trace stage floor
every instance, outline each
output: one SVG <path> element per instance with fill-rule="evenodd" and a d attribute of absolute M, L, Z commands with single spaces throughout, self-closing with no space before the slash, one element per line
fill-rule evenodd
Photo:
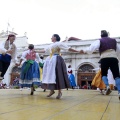
<path fill-rule="evenodd" d="M 41 89 L 37 89 L 37 90 L 33 96 L 29 95 L 30 91 L 26 89 L 22 91 L 15 89 L 0 89 L 0 120 L 120 120 L 120 100 L 119 102 L 117 91 L 113 91 L 109 96 L 102 95 L 98 92 L 100 91 L 90 90 L 78 90 L 80 89 L 72 90 L 63 90 L 63 95 L 61 99 L 59 100 L 55 99 L 57 95 L 57 90 L 56 92 L 51 98 L 47 98 L 46 96 L 49 92 L 50 91 L 43 92 L 43 90 Z"/>

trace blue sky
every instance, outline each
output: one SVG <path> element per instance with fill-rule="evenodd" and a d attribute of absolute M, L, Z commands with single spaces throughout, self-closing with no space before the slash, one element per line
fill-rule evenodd
<path fill-rule="evenodd" d="M 105 29 L 109 31 L 111 37 L 116 37 L 120 36 L 120 29 L 119 31 L 120 25 L 120 0 L 0 0 L 0 31 L 8 29 L 7 28 L 7 24 L 9 20 L 10 26 L 9 30 L 10 29 L 14 28 L 14 31 L 18 33 L 20 36 L 24 34 L 24 32 L 27 32 L 28 40 L 29 43 L 38 44 L 51 42 L 51 38 L 52 34 L 56 33 L 60 35 L 61 36 L 61 40 L 64 40 L 66 36 L 69 37 L 73 36 L 82 39 L 91 39 L 98 38 L 100 35 L 100 30 Z"/>

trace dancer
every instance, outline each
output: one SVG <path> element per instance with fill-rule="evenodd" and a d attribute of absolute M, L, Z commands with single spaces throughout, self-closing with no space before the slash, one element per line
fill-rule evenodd
<path fill-rule="evenodd" d="M 6 83 L 5 83 L 2 81 L 4 80 L 0 81 L 0 89 L 6 89 L 7 87 Z"/>
<path fill-rule="evenodd" d="M 68 71 L 67 69 L 68 73 L 68 77 L 70 82 L 70 84 L 72 88 L 73 90 L 75 86 L 76 86 L 74 74 L 73 76 L 72 72 L 73 72 L 70 64 L 68 67 Z"/>
<path fill-rule="evenodd" d="M 45 61 L 43 55 L 41 55 L 40 58 L 41 59 L 39 64 L 40 68 L 40 79 L 42 82 L 42 76 L 44 63 Z"/>
<path fill-rule="evenodd" d="M 108 81 L 107 74 L 109 67 L 111 71 L 112 71 L 114 79 L 115 79 L 115 82 L 118 90 L 119 98 L 120 100 L 120 82 L 119 69 L 117 56 L 117 52 L 120 51 L 120 47 L 118 47 L 117 41 L 115 39 L 108 37 L 108 32 L 106 30 L 102 30 L 101 33 L 101 39 L 100 39 L 96 41 L 92 44 L 91 45 L 90 47 L 83 51 L 81 49 L 80 53 L 92 53 L 96 50 L 99 49 L 99 51 L 101 59 L 101 65 L 102 79 L 104 82 L 107 88 L 106 93 L 106 95 L 109 95 L 111 92 Z"/>
<path fill-rule="evenodd" d="M 42 78 L 43 70 L 43 66 L 45 61 L 43 55 L 40 56 L 41 60 L 39 64 L 40 68 L 40 80 L 42 84 Z M 47 90 L 45 89 L 42 91 L 45 92 Z"/>
<path fill-rule="evenodd" d="M 44 52 L 42 53 L 49 52 L 50 54 L 51 55 L 47 57 L 43 67 L 43 71 L 42 88 L 45 89 L 49 89 L 50 91 L 49 95 L 46 96 L 48 97 L 52 96 L 55 92 L 54 90 L 58 90 L 58 94 L 56 98 L 56 99 L 60 99 L 62 95 L 61 89 L 70 88 L 70 84 L 68 78 L 67 71 L 65 63 L 63 59 L 60 55 L 60 51 L 61 49 L 64 50 L 68 50 L 72 52 L 78 52 L 78 51 L 71 48 L 65 45 L 64 43 L 60 42 L 59 43 L 60 39 L 60 38 L 58 34 L 54 34 L 51 39 L 52 39 L 53 44 L 49 45 L 45 50 L 41 50 L 37 52 Z"/>
<path fill-rule="evenodd" d="M 98 63 L 100 64 L 99 66 L 100 68 L 96 69 L 92 69 L 95 70 L 99 70 L 95 76 L 92 82 L 92 86 L 94 86 L 100 89 L 101 93 L 104 94 L 106 94 L 104 92 L 106 88 L 106 86 L 103 81 L 102 78 L 101 72 L 101 59 Z M 114 89 L 115 81 L 113 77 L 112 73 L 110 69 L 108 69 L 107 76 L 109 85 L 111 90 L 113 90 Z"/>
<path fill-rule="evenodd" d="M 40 61 L 39 54 L 34 51 L 34 45 L 32 44 L 30 44 L 27 51 L 23 52 L 22 56 L 20 60 L 20 63 L 15 65 L 20 66 L 22 61 L 25 59 L 26 59 L 26 63 L 25 61 L 24 64 L 22 66 L 20 77 L 19 83 L 20 83 L 22 88 L 25 87 L 31 87 L 31 95 L 33 95 L 35 90 L 34 88 L 34 84 L 32 83 L 37 82 L 41 81 L 40 80 L 40 75 L 39 66 L 37 62 L 35 60 L 39 61 L 38 62 Z"/>
<path fill-rule="evenodd" d="M 92 70 L 99 70 L 92 81 L 92 86 L 93 86 L 97 87 L 100 91 L 100 93 L 104 95 L 104 91 L 106 87 L 102 79 L 101 70 L 101 63 L 100 61 L 98 62 L 100 65 L 99 66 L 100 68 L 94 69 Z"/>
<path fill-rule="evenodd" d="M 14 43 L 16 36 L 12 34 L 11 34 L 9 35 L 8 36 L 7 40 L 0 45 L 0 79 L 2 80 L 10 64 L 11 60 L 11 58 L 14 62 L 17 55 L 17 49 L 15 44 Z"/>

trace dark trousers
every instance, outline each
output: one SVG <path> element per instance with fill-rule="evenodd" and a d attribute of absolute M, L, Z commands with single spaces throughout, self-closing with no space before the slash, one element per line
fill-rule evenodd
<path fill-rule="evenodd" d="M 109 67 L 113 75 L 114 79 L 118 77 L 120 77 L 119 74 L 119 70 L 118 59 L 116 58 L 105 58 L 101 59 L 101 70 L 102 76 L 107 76 L 108 71 Z"/>
<path fill-rule="evenodd" d="M 1 77 L 5 77 L 4 76 L 10 64 L 10 62 L 5 62 L 1 60 L 0 61 L 0 72 L 2 72 Z"/>

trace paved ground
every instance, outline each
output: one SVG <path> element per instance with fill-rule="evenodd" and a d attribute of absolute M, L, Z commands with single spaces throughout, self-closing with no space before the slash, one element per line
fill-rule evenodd
<path fill-rule="evenodd" d="M 0 89 L 0 120 L 120 120 L 120 102 L 118 99 L 117 91 L 114 91 L 108 96 L 101 95 L 98 91 L 90 90 L 63 90 L 63 96 L 61 100 L 54 99 L 56 98 L 57 92 L 50 98 L 45 98 L 48 93 L 48 91 L 44 93 L 42 89 L 37 89 L 34 96 L 29 96 L 30 91 L 28 90 L 23 90 L 23 91 L 12 89 L 14 90 L 6 89 L 4 90 Z"/>

